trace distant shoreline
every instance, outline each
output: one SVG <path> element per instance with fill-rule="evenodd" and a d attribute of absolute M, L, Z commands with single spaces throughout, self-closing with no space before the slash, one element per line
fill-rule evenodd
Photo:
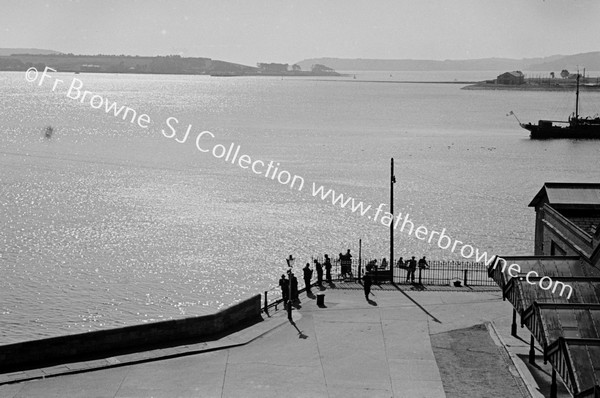
<path fill-rule="evenodd" d="M 510 85 L 479 82 L 474 84 L 469 85 L 462 88 L 464 90 L 498 90 L 521 91 L 573 91 L 577 88 L 575 85 L 567 84 L 545 85 L 532 84 Z M 600 91 L 600 85 L 580 85 L 579 89 L 582 91 Z"/>

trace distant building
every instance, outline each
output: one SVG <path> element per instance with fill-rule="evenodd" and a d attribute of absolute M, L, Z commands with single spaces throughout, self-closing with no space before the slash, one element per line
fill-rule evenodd
<path fill-rule="evenodd" d="M 535 246 L 534 250 L 535 256 L 579 256 L 585 260 L 593 266 L 600 267 L 600 183 L 545 183 L 543 187 L 528 206 L 536 208 Z"/>
<path fill-rule="evenodd" d="M 520 71 L 514 71 L 510 72 L 506 72 L 498 76 L 497 75 L 496 84 L 513 85 L 517 85 L 524 84 L 525 80 L 524 79 L 524 74 Z"/>
<path fill-rule="evenodd" d="M 90 64 L 82 64 L 80 70 L 81 68 L 81 71 L 93 72 L 97 72 L 101 70 L 101 69 L 100 65 Z"/>
<path fill-rule="evenodd" d="M 272 63 L 258 63 L 257 65 L 261 73 L 287 73 L 289 65 L 288 64 Z"/>

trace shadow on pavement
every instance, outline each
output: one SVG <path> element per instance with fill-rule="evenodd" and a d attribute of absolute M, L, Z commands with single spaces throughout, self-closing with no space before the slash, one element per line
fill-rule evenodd
<path fill-rule="evenodd" d="M 290 321 L 290 322 L 298 332 L 299 336 L 299 338 L 303 339 L 307 339 L 309 337 L 306 335 L 299 329 L 294 321 Z"/>
<path fill-rule="evenodd" d="M 436 322 L 442 324 L 440 323 L 443 323 L 430 313 L 422 306 L 416 301 L 402 290 L 394 283 L 391 284 L 407 298 L 411 301 L 425 313 L 429 316 Z"/>

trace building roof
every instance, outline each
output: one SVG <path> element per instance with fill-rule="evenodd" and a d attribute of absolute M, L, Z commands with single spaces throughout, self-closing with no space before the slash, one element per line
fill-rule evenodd
<path fill-rule="evenodd" d="M 535 207 L 539 204 L 545 201 L 552 205 L 574 205 L 590 207 L 600 207 L 600 183 L 545 183 L 541 190 L 537 194 L 528 206 Z"/>
<path fill-rule="evenodd" d="M 503 290 L 503 297 L 507 298 L 520 315 L 522 325 L 526 326 L 544 350 L 544 358 L 548 360 L 560 376 L 571 393 L 576 397 L 592 397 L 595 392 L 600 390 L 600 313 L 600 270 L 575 257 L 528 256 L 510 257 L 502 257 L 509 263 L 518 263 L 521 267 L 521 273 L 515 277 L 510 276 L 508 269 L 502 272 L 499 264 L 495 269 L 491 263 L 488 270 L 489 274 Z M 538 284 L 546 276 L 557 282 L 568 284 L 573 290 L 572 296 L 562 295 L 562 291 L 544 290 Z M 528 279 L 536 284 L 534 286 L 527 280 L 527 273 L 534 269 L 539 275 Z"/>
<path fill-rule="evenodd" d="M 512 71 L 510 72 L 506 72 L 499 75 L 499 77 L 502 76 L 506 75 L 510 75 L 514 77 L 520 78 L 524 76 L 522 72 L 520 71 Z"/>

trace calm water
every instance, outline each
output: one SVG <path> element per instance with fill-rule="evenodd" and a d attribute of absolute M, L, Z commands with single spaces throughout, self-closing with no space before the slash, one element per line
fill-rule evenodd
<path fill-rule="evenodd" d="M 409 213 L 411 220 L 480 248 L 498 254 L 527 254 L 533 251 L 534 211 L 526 206 L 545 181 L 599 181 L 600 142 L 561 140 L 536 143 L 506 114 L 512 109 L 523 122 L 549 118 L 565 119 L 573 109 L 574 93 L 466 91 L 460 85 L 368 83 L 351 79 L 214 78 L 195 76 L 162 76 L 55 74 L 68 83 L 77 76 L 88 90 L 151 116 L 150 128 L 144 129 L 66 97 L 65 90 L 53 93 L 50 84 L 41 86 L 26 82 L 23 73 L 0 73 L 0 222 L 0 344 L 130 324 L 208 313 L 273 287 L 291 252 L 302 264 L 315 254 L 358 251 L 358 239 L 362 239 L 364 257 L 383 257 L 388 253 L 388 228 L 311 196 L 311 183 L 319 183 L 373 205 L 389 201 L 389 158 L 396 158 L 395 210 Z M 237 143 L 254 160 L 280 162 L 280 168 L 306 179 L 301 192 L 198 151 L 192 140 L 182 145 L 160 134 L 168 117 L 178 117 L 178 138 L 191 123 L 193 136 L 206 129 L 217 137 L 205 145 Z M 396 255 L 456 259 L 449 253 L 397 232 Z M 406 77 L 397 80 L 469 80 L 465 72 L 440 76 L 415 72 Z M 581 113 L 591 115 L 599 111 L 600 94 L 585 94 Z M 51 140 L 41 139 L 44 126 L 56 128 Z M 480 73 L 475 80 L 496 76 Z"/>

